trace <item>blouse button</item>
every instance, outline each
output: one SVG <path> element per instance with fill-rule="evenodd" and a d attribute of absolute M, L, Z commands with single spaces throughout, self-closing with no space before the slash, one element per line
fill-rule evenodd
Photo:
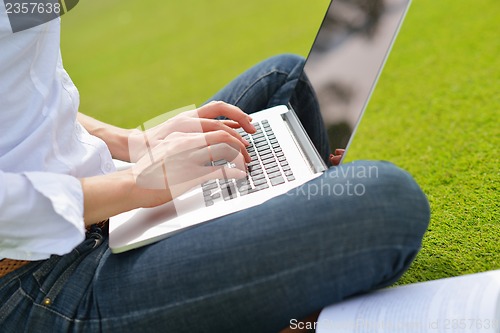
<path fill-rule="evenodd" d="M 113 170 L 113 166 L 110 162 L 106 162 L 108 163 L 105 163 L 105 171 L 109 172 Z"/>

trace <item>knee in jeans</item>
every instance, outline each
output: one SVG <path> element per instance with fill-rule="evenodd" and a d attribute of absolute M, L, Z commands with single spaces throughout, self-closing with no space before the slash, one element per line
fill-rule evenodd
<path fill-rule="evenodd" d="M 279 54 L 281 55 L 274 56 L 265 61 L 269 62 L 276 65 L 276 70 L 288 73 L 294 72 L 292 71 L 297 70 L 301 72 L 303 64 L 304 64 L 305 60 L 304 58 L 298 55 L 292 54 Z"/>
<path fill-rule="evenodd" d="M 376 170 L 376 176 L 366 185 L 372 187 L 374 195 L 381 196 L 383 208 L 388 214 L 392 214 L 397 218 L 391 219 L 399 222 L 397 223 L 408 223 L 412 229 L 418 230 L 423 234 L 427 228 L 430 218 L 430 209 L 428 201 L 425 195 L 417 183 L 409 173 L 389 162 L 380 161 L 382 162 L 373 162 L 369 165 Z M 371 190 L 367 187 L 367 193 Z"/>
<path fill-rule="evenodd" d="M 430 218 L 430 211 L 427 198 L 411 175 L 405 171 L 391 163 L 385 162 L 370 162 L 370 166 L 376 168 L 378 172 L 377 176 L 366 182 L 366 194 L 371 197 L 366 198 L 366 203 L 373 206 L 372 216 L 364 225 L 368 234 L 372 234 L 371 240 L 376 244 L 386 246 L 396 253 L 392 258 L 388 257 L 387 265 L 391 265 L 392 269 L 388 270 L 379 287 L 388 285 L 397 280 L 402 273 L 409 267 L 421 247 L 422 239 L 427 229 Z M 386 260 L 380 257 L 381 261 Z"/>

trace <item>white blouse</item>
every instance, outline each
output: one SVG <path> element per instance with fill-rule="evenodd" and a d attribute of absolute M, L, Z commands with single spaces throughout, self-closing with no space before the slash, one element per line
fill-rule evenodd
<path fill-rule="evenodd" d="M 78 91 L 63 67 L 60 52 L 60 18 L 21 32 L 13 33 L 6 12 L 4 2 L 0 0 L 0 258 L 35 260 L 47 259 L 51 254 L 61 255 L 69 252 L 85 238 L 83 215 L 83 196 L 79 178 L 107 173 L 114 171 L 111 155 L 105 143 L 87 132 L 76 120 L 79 103 Z"/>

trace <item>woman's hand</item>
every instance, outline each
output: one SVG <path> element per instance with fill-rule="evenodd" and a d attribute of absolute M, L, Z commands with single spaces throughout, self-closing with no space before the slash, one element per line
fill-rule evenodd
<path fill-rule="evenodd" d="M 131 209 L 142 207 L 154 207 L 170 201 L 197 185 L 205 182 L 210 179 L 222 179 L 241 178 L 246 176 L 246 165 L 251 159 L 246 149 L 248 143 L 233 129 L 241 127 L 249 133 L 254 133 L 255 129 L 251 123 L 251 118 L 237 107 L 221 102 L 212 102 L 196 110 L 185 112 L 159 125 L 144 132 L 136 130 L 124 130 L 97 121 L 81 114 L 78 118 L 91 133 L 100 137 L 108 144 L 115 158 L 137 162 L 131 169 L 104 175 L 81 179 L 82 188 L 84 195 L 84 214 L 86 223 L 91 224 Z M 211 162 L 221 160 L 229 161 L 230 165 L 213 166 Z M 214 120 L 220 116 L 224 116 L 232 120 Z"/>
<path fill-rule="evenodd" d="M 256 131 L 251 122 L 252 118 L 235 106 L 220 102 L 212 102 L 196 110 L 185 112 L 163 123 L 143 132 L 137 131 L 129 137 L 129 148 L 131 160 L 136 162 L 132 170 L 138 195 L 142 207 L 151 207 L 167 202 L 184 193 L 190 189 L 211 179 L 223 179 L 242 178 L 246 176 L 246 165 L 251 159 L 246 149 L 248 142 L 233 129 L 241 127 L 247 132 L 252 133 Z M 230 165 L 213 166 L 212 162 L 226 160 Z M 232 120 L 217 120 L 213 118 L 223 116 Z"/>
<path fill-rule="evenodd" d="M 330 158 L 330 163 L 335 166 L 339 165 L 343 156 L 345 152 L 345 149 L 336 149 L 335 152 L 335 154 L 330 154 L 329 160 Z"/>
<path fill-rule="evenodd" d="M 171 200 L 192 188 L 211 179 L 237 179 L 246 177 L 246 163 L 251 160 L 243 143 L 225 131 L 220 130 L 204 133 L 186 133 L 174 132 L 161 141 L 147 154 L 142 157 L 131 169 L 135 180 L 136 192 L 142 193 L 138 197 L 142 207 L 152 207 Z M 225 160 L 230 163 L 213 167 L 211 162 Z"/>
<path fill-rule="evenodd" d="M 150 150 L 161 144 L 163 140 L 173 133 L 179 132 L 186 133 L 205 133 L 219 131 L 225 132 L 239 141 L 246 146 L 248 143 L 233 129 L 241 127 L 247 132 L 254 133 L 255 129 L 251 123 L 252 119 L 237 107 L 223 102 L 211 102 L 195 110 L 184 112 L 172 118 L 165 122 L 145 131 L 133 130 L 129 136 L 128 145 L 131 162 L 137 162 Z M 216 120 L 216 118 L 222 116 L 231 120 Z"/>

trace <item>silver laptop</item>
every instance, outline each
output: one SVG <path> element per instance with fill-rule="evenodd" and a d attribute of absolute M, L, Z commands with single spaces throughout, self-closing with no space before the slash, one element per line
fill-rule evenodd
<path fill-rule="evenodd" d="M 291 106 L 282 105 L 251 114 L 258 132 L 252 135 L 239 131 L 251 144 L 248 150 L 253 159 L 248 168 L 248 177 L 242 180 L 226 179 L 213 180 L 196 187 L 172 201 L 159 207 L 134 210 L 112 217 L 109 224 L 110 238 L 110 247 L 113 253 L 119 253 L 155 242 L 207 221 L 257 205 L 299 186 L 323 173 L 327 167 L 312 143 Z M 339 148 L 348 148 L 407 11 L 411 0 L 332 0 L 304 67 L 304 71 L 316 92 L 332 150 Z M 222 165 L 227 161 L 214 161 L 215 165 Z"/>

